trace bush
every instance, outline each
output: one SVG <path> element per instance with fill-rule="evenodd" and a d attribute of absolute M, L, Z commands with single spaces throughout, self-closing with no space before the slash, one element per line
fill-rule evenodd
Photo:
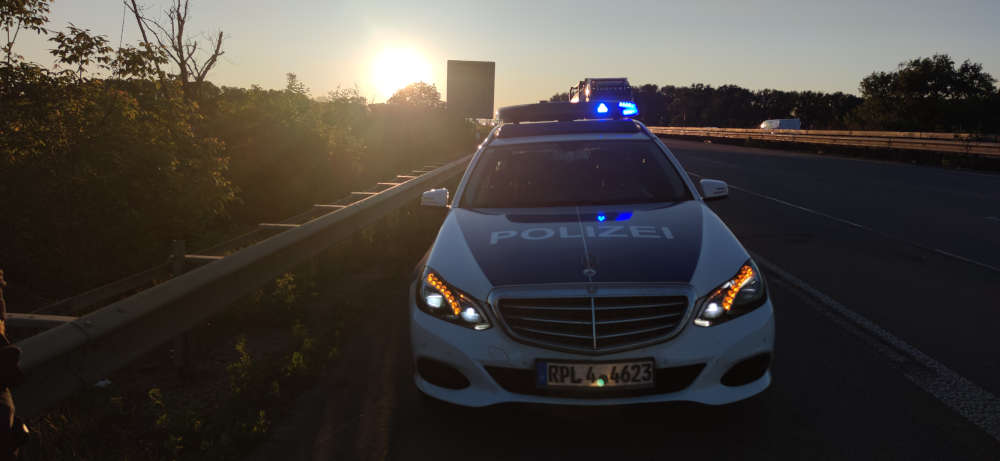
<path fill-rule="evenodd" d="M 425 110 L 405 105 L 370 106 L 353 91 L 338 91 L 323 100 L 310 99 L 291 81 L 288 90 L 217 88 L 207 82 L 184 85 L 170 80 L 128 80 L 88 79 L 24 64 L 0 67 L 3 79 L 0 101 L 7 110 L 0 111 L 0 196 L 7 198 L 0 202 L 0 253 L 10 278 L 52 297 L 68 296 L 165 261 L 171 239 L 185 239 L 193 250 L 215 243 L 225 235 L 260 222 L 282 219 L 409 169 L 471 151 L 476 141 L 471 125 L 439 108 Z"/>
<path fill-rule="evenodd" d="M 1 67 L 3 82 L 0 101 L 7 110 L 0 111 L 0 197 L 0 216 L 4 217 L 0 232 L 0 252 L 13 279 L 30 280 L 50 293 L 67 294 L 129 273 L 164 259 L 170 240 L 194 235 L 224 220 L 226 207 L 236 196 L 226 175 L 227 163 L 222 144 L 215 138 L 196 134 L 193 126 L 200 118 L 196 104 L 185 99 L 178 84 L 168 82 L 80 81 L 49 73 L 33 66 Z"/>

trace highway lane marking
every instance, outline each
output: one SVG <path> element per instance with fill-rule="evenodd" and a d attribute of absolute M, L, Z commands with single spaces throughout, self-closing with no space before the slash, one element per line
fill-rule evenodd
<path fill-rule="evenodd" d="M 813 308 L 832 319 L 838 324 L 866 341 L 891 360 L 909 380 L 998 441 L 1000 441 L 1000 399 L 904 341 L 870 320 L 757 255 L 752 253 L 753 260 L 768 272 L 799 291 Z"/>
<path fill-rule="evenodd" d="M 1000 267 L 995 266 L 968 258 L 951 252 L 928 246 L 903 238 L 892 235 L 882 231 L 877 230 L 871 227 L 792 203 L 773 197 L 730 184 L 727 184 L 729 188 L 760 198 L 771 201 L 815 215 L 819 216 L 853 227 L 873 233 L 890 240 L 894 240 L 923 250 L 931 252 L 1000 273 Z M 705 176 L 689 171 L 689 175 L 704 178 Z"/>

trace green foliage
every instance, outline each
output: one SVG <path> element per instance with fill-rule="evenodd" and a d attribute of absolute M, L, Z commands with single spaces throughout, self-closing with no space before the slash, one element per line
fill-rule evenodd
<path fill-rule="evenodd" d="M 298 292 L 294 273 L 289 272 L 284 274 L 275 280 L 275 288 L 272 295 L 278 302 L 290 308 L 294 305 L 298 297 Z"/>
<path fill-rule="evenodd" d="M 225 144 L 230 159 L 228 176 L 238 190 L 239 201 L 229 208 L 233 222 L 251 224 L 299 213 L 313 204 L 337 198 L 393 174 L 423 165 L 427 161 L 453 158 L 463 152 L 470 152 L 475 143 L 466 122 L 448 117 L 444 111 L 425 112 L 408 105 L 370 106 L 354 89 L 336 90 L 320 100 L 309 99 L 302 84 L 293 78 L 284 91 L 222 87 L 197 99 L 205 118 L 201 129 L 216 136 Z"/>
<path fill-rule="evenodd" d="M 867 129 L 913 131 L 1000 132 L 1000 100 L 994 78 L 984 71 L 981 64 L 967 61 L 958 66 L 949 55 L 940 54 L 925 58 L 919 58 L 901 63 L 895 72 L 875 72 L 862 80 L 860 87 L 864 102 L 857 110 L 856 119 L 860 126 Z"/>
<path fill-rule="evenodd" d="M 346 245 L 325 256 L 321 263 L 331 265 L 329 271 L 342 270 L 339 275 L 327 278 L 322 285 L 335 295 L 336 305 L 327 303 L 275 316 L 273 301 L 270 309 L 250 310 L 251 297 L 192 334 L 207 341 L 196 341 L 208 349 L 193 356 L 193 374 L 178 378 L 170 369 L 170 357 L 161 350 L 143 358 L 141 367 L 116 373 L 111 387 L 86 389 L 59 408 L 48 412 L 32 425 L 36 441 L 21 455 L 27 460 L 71 459 L 76 460 L 136 459 L 147 460 L 244 460 L 287 414 L 304 392 L 315 387 L 317 375 L 333 360 L 337 359 L 344 341 L 359 333 L 358 322 L 371 317 L 371 305 L 392 299 L 378 288 L 401 280 L 439 228 L 441 216 L 423 219 L 409 213 L 400 213 L 409 225 L 390 228 L 370 246 Z M 407 252 L 386 260 L 383 249 L 388 242 L 408 241 Z M 216 359 L 220 352 L 232 355 L 228 363 L 220 365 Z M 295 275 L 299 291 L 306 284 L 304 276 Z M 237 392 L 232 385 L 234 376 L 239 383 Z M 416 205 L 407 208 L 408 212 L 420 211 Z M 267 299 L 273 286 L 263 290 Z"/>
<path fill-rule="evenodd" d="M 255 434 L 260 434 L 262 435 L 268 432 L 270 427 L 271 422 L 268 418 L 265 410 L 260 410 L 257 415 L 257 418 L 252 427 L 251 432 Z"/>
<path fill-rule="evenodd" d="M 633 88 L 633 95 L 640 109 L 639 119 L 650 125 L 693 126 L 708 126 L 742 128 L 756 128 L 763 120 L 777 118 L 801 118 L 805 129 L 848 129 L 851 111 L 862 101 L 858 97 L 840 92 L 834 93 L 784 91 L 768 89 L 753 91 L 734 85 L 724 85 L 717 87 L 701 84 L 694 84 L 686 87 L 670 86 L 658 87 L 649 83 Z"/>
<path fill-rule="evenodd" d="M 7 66 L 11 66 L 22 57 L 12 51 L 21 30 L 25 30 L 39 34 L 48 33 L 44 25 L 48 22 L 49 0 L 0 0 L 0 29 L 6 35 L 1 50 L 4 55 L 4 61 Z"/>
<path fill-rule="evenodd" d="M 1000 133 L 1000 97 L 993 77 L 984 71 L 981 64 L 966 61 L 958 65 L 947 55 L 936 55 L 929 58 L 918 58 L 900 64 L 895 72 L 874 72 L 860 82 L 861 97 L 840 92 L 828 93 L 811 91 L 749 90 L 733 85 L 713 86 L 695 83 L 687 87 L 643 85 L 633 88 L 634 97 L 640 109 L 639 119 L 651 125 L 694 126 L 709 126 L 743 128 L 757 127 L 764 119 L 781 118 L 800 118 L 805 129 L 842 129 Z M 550 100 L 562 100 L 568 94 L 556 94 Z"/>
<path fill-rule="evenodd" d="M 298 80 L 297 74 L 292 73 L 286 73 L 286 80 L 287 82 L 286 86 L 285 91 L 293 94 L 302 95 L 308 96 L 309 91 L 305 84 Z"/>
<path fill-rule="evenodd" d="M 143 414 L 132 414 L 152 421 L 152 433 L 143 433 L 144 437 L 149 439 L 149 448 L 144 459 L 176 460 L 181 459 L 235 459 L 245 451 L 245 445 L 259 440 L 269 432 L 272 423 L 267 411 L 258 407 L 259 402 L 254 401 L 245 393 L 235 393 L 230 396 L 221 395 L 222 403 L 216 414 L 200 414 L 204 407 L 193 407 L 191 402 L 184 402 L 180 395 L 172 394 L 168 396 L 160 388 L 154 387 L 147 392 L 148 400 Z M 105 459 L 109 453 L 99 451 L 93 459 Z"/>
<path fill-rule="evenodd" d="M 142 45 L 140 48 L 130 47 L 119 48 L 115 57 L 110 63 L 113 76 L 117 79 L 151 80 L 164 77 L 159 73 L 159 66 L 167 62 L 166 54 L 160 49 Z"/>
<path fill-rule="evenodd" d="M 304 354 L 300 351 L 295 351 L 291 354 L 289 362 L 284 369 L 285 376 L 289 376 L 301 374 L 306 369 L 305 358 Z"/>
<path fill-rule="evenodd" d="M 568 92 L 560 92 L 562 93 L 557 93 L 550 97 L 549 101 L 552 102 L 567 102 L 571 99 Z"/>
<path fill-rule="evenodd" d="M 21 279 L 45 283 L 53 293 L 67 293 L 133 272 L 164 258 L 169 240 L 196 234 L 225 218 L 226 205 L 235 199 L 235 192 L 226 176 L 227 163 L 222 144 L 215 138 L 198 135 L 194 127 L 201 117 L 196 104 L 185 99 L 179 86 L 169 82 L 88 80 L 81 81 L 26 64 L 14 67 L 0 66 L 0 105 L 15 109 L 0 111 L 0 194 L 9 199 L 0 202 L 0 214 L 9 218 L 0 230 L 0 254 L 4 254 L 7 268 Z M 106 264 L 111 254 L 115 263 Z"/>
<path fill-rule="evenodd" d="M 164 261 L 171 239 L 185 239 L 193 250 L 213 243 L 202 236 L 220 236 L 260 222 L 295 215 L 317 203 L 332 200 L 387 176 L 470 151 L 476 140 L 468 125 L 441 112 L 420 113 L 409 105 L 374 111 L 354 89 L 338 90 L 320 100 L 309 99 L 307 88 L 291 73 L 285 91 L 217 87 L 207 82 L 183 84 L 166 78 L 157 68 L 167 60 L 161 48 L 142 45 L 111 50 L 105 38 L 72 26 L 53 37 L 53 53 L 64 70 L 59 72 L 16 60 L 0 64 L 0 194 L 8 198 L 0 203 L 0 214 L 8 218 L 0 230 L 0 253 L 11 277 L 51 298 L 68 296 Z"/>
<path fill-rule="evenodd" d="M 422 108 L 439 109 L 444 107 L 440 94 L 435 85 L 422 82 L 415 82 L 397 91 L 387 100 L 387 104 L 402 105 L 417 107 Z"/>
<path fill-rule="evenodd" d="M 237 340 L 234 347 L 238 355 L 237 360 L 227 365 L 226 370 L 230 378 L 230 388 L 234 394 L 240 394 L 246 390 L 251 377 L 251 372 L 254 362 L 247 348 L 247 341 L 245 336 L 240 336 Z"/>
<path fill-rule="evenodd" d="M 99 35 L 92 35 L 88 29 L 81 29 L 70 23 L 67 33 L 59 32 L 48 40 L 56 44 L 56 48 L 51 50 L 58 64 L 74 67 L 78 79 L 82 79 L 86 70 L 92 65 L 96 65 L 98 69 L 109 70 L 112 59 L 109 55 L 113 49 L 108 45 L 107 37 Z"/>

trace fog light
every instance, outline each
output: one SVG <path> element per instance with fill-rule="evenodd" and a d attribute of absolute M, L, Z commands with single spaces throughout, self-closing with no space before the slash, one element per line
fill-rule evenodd
<path fill-rule="evenodd" d="M 475 309 L 471 307 L 467 307 L 462 311 L 460 315 L 462 319 L 469 323 L 475 324 L 480 322 L 481 318 L 479 314 Z"/>
<path fill-rule="evenodd" d="M 442 295 L 437 293 L 434 293 L 426 295 L 425 300 L 427 306 L 435 309 L 440 308 L 443 304 L 444 299 Z"/>

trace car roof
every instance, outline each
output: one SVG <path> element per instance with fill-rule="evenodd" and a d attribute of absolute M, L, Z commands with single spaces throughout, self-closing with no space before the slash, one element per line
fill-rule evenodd
<path fill-rule="evenodd" d="M 591 133 L 569 134 L 562 134 L 543 136 L 535 136 L 495 139 L 490 142 L 488 146 L 500 146 L 520 144 L 545 143 L 560 142 L 587 141 L 641 141 L 652 142 L 649 136 L 644 133 L 641 132 L 637 133 Z"/>
<path fill-rule="evenodd" d="M 498 139 L 577 134 L 625 134 L 642 133 L 641 125 L 632 120 L 581 120 L 579 121 L 523 123 L 508 123 L 501 126 L 495 135 Z"/>

